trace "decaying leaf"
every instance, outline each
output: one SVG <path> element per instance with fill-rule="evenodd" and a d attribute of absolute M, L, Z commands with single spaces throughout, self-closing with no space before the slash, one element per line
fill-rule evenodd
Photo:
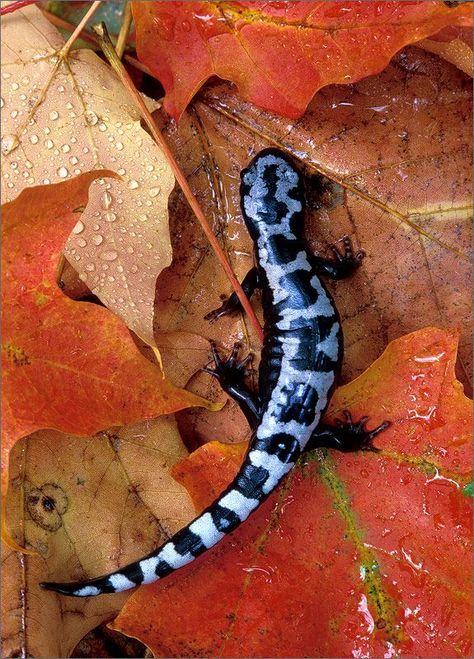
<path fill-rule="evenodd" d="M 105 432 L 93 437 L 81 438 L 52 431 L 41 431 L 18 442 L 12 453 L 8 509 L 9 531 L 18 543 L 34 548 L 39 553 L 35 556 L 27 556 L 5 549 L 3 561 L 3 593 L 2 656 L 66 657 L 88 631 L 117 613 L 130 593 L 116 594 L 88 600 L 68 599 L 40 589 L 39 582 L 51 579 L 80 579 L 109 571 L 136 559 L 158 546 L 194 516 L 194 507 L 185 489 L 170 476 L 169 468 L 187 454 L 172 417 L 167 417 Z"/>
<path fill-rule="evenodd" d="M 85 302 L 75 302 L 64 295 L 57 286 L 55 278 L 60 254 L 67 237 L 80 216 L 77 210 L 85 205 L 90 182 L 108 171 L 94 171 L 55 185 L 25 189 L 16 200 L 2 206 L 3 231 L 2 242 L 2 354 L 3 376 L 2 405 L 2 466 L 5 473 L 9 448 L 18 439 L 40 428 L 52 428 L 78 434 L 88 434 L 109 427 L 173 412 L 189 404 L 208 404 L 202 399 L 173 385 L 164 376 L 160 369 L 140 354 L 126 326 L 106 308 Z"/>
<path fill-rule="evenodd" d="M 348 407 L 356 419 L 366 413 L 374 426 L 387 417 L 393 425 L 376 439 L 380 452 L 345 454 L 320 450 L 304 456 L 277 491 L 248 521 L 201 558 L 163 581 L 139 589 L 127 602 L 112 627 L 142 640 L 158 656 L 260 657 L 264 656 L 379 657 L 383 656 L 464 657 L 471 654 L 471 591 L 472 501 L 464 489 L 470 479 L 472 406 L 453 375 L 458 334 L 428 327 L 393 341 L 382 355 L 360 378 L 336 391 L 331 404 L 329 418 L 340 417 L 341 410 Z M 198 506 L 204 507 L 226 486 L 238 469 L 244 448 L 214 443 L 206 444 L 174 469 L 181 482 L 185 482 Z"/>
<path fill-rule="evenodd" d="M 175 119 L 179 118 L 198 89 L 213 75 L 234 82 L 243 98 L 262 108 L 296 119 L 302 115 L 316 91 L 328 84 L 347 84 L 381 71 L 401 47 L 425 38 L 450 25 L 472 25 L 472 8 L 466 4 L 450 8 L 438 0 L 409 2 L 386 0 L 372 2 L 214 2 L 156 3 L 132 2 L 137 34 L 137 51 L 140 57 L 161 81 L 166 91 L 164 107 Z"/>
<path fill-rule="evenodd" d="M 357 376 L 379 355 L 389 340 L 427 324 L 461 328 L 458 377 L 469 388 L 472 359 L 471 328 L 471 152 L 472 82 L 463 73 L 437 57 L 412 47 L 399 54 L 384 72 L 353 85 L 328 87 L 320 91 L 301 121 L 287 121 L 241 101 L 225 83 L 207 87 L 184 115 L 175 133 L 171 124 L 167 136 L 220 239 L 236 274 L 241 280 L 253 263 L 251 242 L 242 221 L 239 205 L 239 172 L 259 149 L 273 145 L 286 150 L 305 171 L 307 202 L 305 221 L 307 240 L 314 251 L 330 256 L 328 245 L 346 233 L 367 253 L 359 271 L 348 280 L 328 283 L 344 322 L 345 352 L 343 383 Z M 191 332 L 215 339 L 229 349 L 235 339 L 243 341 L 242 355 L 250 350 L 259 355 L 260 345 L 243 317 L 223 318 L 211 325 L 203 317 L 219 305 L 221 294 L 230 294 L 230 288 L 207 244 L 194 230 L 192 217 L 179 191 L 170 196 L 174 262 L 158 279 L 155 325 L 157 330 Z M 201 442 L 212 439 L 241 441 L 248 429 L 243 416 L 211 431 L 218 419 L 202 412 L 202 433 L 196 425 Z M 193 390 L 207 396 L 213 396 L 212 379 L 203 374 L 192 381 Z M 192 416 L 195 424 L 195 412 L 182 412 L 178 416 Z M 254 308 L 261 309 L 257 294 Z"/>
<path fill-rule="evenodd" d="M 26 187 L 59 182 L 93 169 L 108 168 L 119 173 L 123 180 L 98 182 L 93 185 L 88 206 L 67 243 L 66 255 L 89 288 L 135 332 L 152 343 L 153 304 L 156 275 L 171 262 L 167 206 L 169 194 L 174 184 L 174 178 L 163 155 L 151 138 L 140 126 L 140 117 L 128 94 L 106 64 L 90 50 L 73 51 L 65 61 L 58 54 L 64 43 L 59 33 L 33 5 L 6 16 L 2 21 L 2 150 L 3 158 L 2 189 L 3 201 L 11 201 Z"/>
<path fill-rule="evenodd" d="M 437 54 L 456 66 L 468 75 L 473 76 L 473 48 L 472 29 L 465 27 L 448 27 L 433 35 L 429 39 L 425 39 L 416 45 L 430 52 Z"/>

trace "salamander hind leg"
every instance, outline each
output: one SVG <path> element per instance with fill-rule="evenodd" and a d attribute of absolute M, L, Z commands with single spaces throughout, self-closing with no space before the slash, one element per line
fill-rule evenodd
<path fill-rule="evenodd" d="M 353 421 L 352 417 L 349 411 L 345 410 L 343 413 L 345 420 L 337 420 L 334 426 L 327 424 L 320 424 L 313 433 L 305 449 L 310 450 L 317 448 L 333 448 L 342 452 L 353 452 L 361 450 L 377 452 L 379 449 L 373 445 L 373 441 L 376 436 L 391 425 L 390 421 L 385 421 L 371 431 L 366 429 L 366 424 L 368 420 L 368 416 L 364 416 L 357 422 Z"/>
<path fill-rule="evenodd" d="M 314 256 L 314 265 L 315 269 L 319 275 L 328 277 L 334 279 L 342 279 L 351 275 L 360 265 L 365 255 L 364 250 L 359 250 L 355 251 L 350 236 L 344 235 L 338 242 L 342 242 L 342 250 L 337 243 L 329 246 L 334 255 L 334 259 L 328 259 L 318 256 Z"/>
<path fill-rule="evenodd" d="M 240 348 L 240 344 L 236 343 L 233 348 L 227 359 L 221 359 L 215 344 L 211 342 L 211 348 L 214 364 L 214 368 L 205 367 L 201 370 L 215 377 L 218 380 L 221 387 L 233 400 L 235 400 L 244 414 L 251 428 L 255 428 L 258 424 L 260 420 L 260 414 L 258 398 L 256 394 L 249 389 L 245 382 L 246 367 L 251 361 L 254 355 L 250 354 L 240 361 L 237 358 Z"/>

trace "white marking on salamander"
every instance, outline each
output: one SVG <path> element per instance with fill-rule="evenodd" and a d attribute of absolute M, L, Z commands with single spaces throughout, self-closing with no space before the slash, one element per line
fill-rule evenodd
<path fill-rule="evenodd" d="M 102 591 L 98 588 L 94 586 L 85 586 L 73 592 L 77 596 L 92 596 L 100 594 Z"/>
<path fill-rule="evenodd" d="M 260 505 L 260 501 L 258 499 L 248 498 L 236 490 L 232 490 L 219 500 L 219 505 L 235 513 L 241 521 L 244 521 L 254 509 Z"/>
<path fill-rule="evenodd" d="M 210 513 L 205 513 L 191 524 L 190 523 L 189 529 L 198 536 L 206 548 L 210 548 L 215 544 L 223 537 L 225 536 L 225 533 L 219 531 L 215 525 Z"/>
<path fill-rule="evenodd" d="M 168 542 L 163 546 L 158 555 L 159 560 L 163 560 L 167 562 L 170 566 L 176 569 L 183 566 L 192 561 L 194 557 L 191 553 L 181 554 L 177 552 L 172 542 Z"/>
<path fill-rule="evenodd" d="M 270 474 L 262 486 L 262 491 L 265 495 L 272 491 L 284 475 L 289 472 L 294 465 L 294 462 L 282 462 L 276 455 L 268 454 L 266 451 L 254 450 L 249 453 L 248 457 L 252 464 L 257 467 L 264 467 Z"/>
<path fill-rule="evenodd" d="M 114 588 L 116 592 L 120 592 L 137 586 L 137 584 L 133 582 L 124 575 L 119 573 L 115 573 L 117 574 L 112 574 L 109 578 L 109 582 Z"/>
<path fill-rule="evenodd" d="M 157 556 L 154 556 L 147 559 L 141 560 L 139 564 L 144 576 L 143 582 L 141 583 L 146 584 L 151 583 L 160 578 L 156 573 L 156 569 L 159 560 Z"/>

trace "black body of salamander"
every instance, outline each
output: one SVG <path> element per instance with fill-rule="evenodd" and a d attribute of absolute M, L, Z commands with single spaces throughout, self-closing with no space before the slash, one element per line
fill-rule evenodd
<path fill-rule="evenodd" d="M 254 435 L 239 473 L 217 500 L 163 545 L 145 557 L 110 574 L 80 583 L 43 583 L 43 587 L 73 596 L 89 596 L 125 590 L 160 579 L 193 560 L 242 523 L 266 498 L 294 465 L 304 449 L 327 446 L 343 450 L 372 449 L 371 439 L 387 426 L 387 421 L 371 432 L 365 430 L 365 417 L 356 425 L 346 414 L 346 423 L 335 427 L 322 425 L 320 421 L 335 385 L 340 369 L 343 350 L 340 320 L 334 304 L 319 276 L 345 277 L 358 266 L 363 253 L 354 256 L 349 238 L 344 240 L 344 255 L 333 249 L 336 259 L 328 260 L 312 255 L 305 247 L 302 239 L 304 202 L 301 178 L 290 159 L 280 151 L 266 150 L 257 155 L 242 173 L 241 202 L 244 219 L 255 246 L 257 265 L 244 280 L 244 287 L 249 295 L 257 285 L 261 287 L 264 316 L 264 343 L 260 362 L 258 395 L 253 395 L 244 382 L 244 362 L 236 363 L 236 349 L 227 360 L 222 362 L 213 346 L 215 369 L 205 369 L 219 379 L 224 390 L 237 400 L 254 430 Z M 215 318 L 237 307 L 235 294 L 219 310 L 209 315 Z"/>

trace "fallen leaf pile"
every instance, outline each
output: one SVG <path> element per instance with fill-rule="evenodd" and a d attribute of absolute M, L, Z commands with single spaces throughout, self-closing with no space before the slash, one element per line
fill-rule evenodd
<path fill-rule="evenodd" d="M 9 450 L 16 440 L 38 429 L 51 428 L 78 434 L 94 433 L 102 429 L 172 412 L 184 406 L 207 403 L 193 394 L 177 388 L 164 377 L 160 369 L 140 354 L 126 326 L 106 308 L 90 303 L 73 301 L 61 292 L 55 280 L 61 250 L 68 235 L 78 219 L 77 209 L 86 204 L 88 185 L 102 172 L 92 172 L 42 189 L 40 199 L 36 188 L 25 189 L 16 200 L 3 206 L 2 273 L 3 314 L 2 329 L 2 358 L 3 380 L 2 403 L 2 470 L 5 478 Z"/>
<path fill-rule="evenodd" d="M 65 61 L 57 55 L 64 43 L 61 36 L 36 7 L 32 6 L 8 15 L 2 21 L 2 115 L 1 138 L 3 160 L 2 175 L 2 202 L 13 200 L 24 188 L 60 182 L 90 170 L 104 168 L 114 170 L 122 179 L 92 184 L 88 206 L 67 243 L 66 255 L 86 285 L 137 334 L 152 343 L 153 303 L 156 277 L 171 261 L 167 208 L 168 196 L 174 185 L 174 177 L 161 151 L 140 124 L 140 116 L 129 95 L 106 64 L 91 50 L 73 51 Z"/>
<path fill-rule="evenodd" d="M 239 408 L 230 401 L 217 415 L 214 411 L 227 399 L 213 378 L 199 372 L 210 360 L 208 338 L 225 351 L 237 340 L 259 360 L 260 343 L 242 313 L 211 324 L 203 318 L 231 290 L 228 282 L 180 190 L 163 155 L 140 123 L 139 112 L 107 64 L 89 49 L 62 56 L 63 38 L 34 5 L 2 17 L 2 180 L 3 408 L 2 467 L 11 457 L 5 521 L 10 539 L 37 553 L 29 556 L 3 547 L 3 655 L 8 656 L 69 656 L 86 632 L 118 615 L 112 626 L 144 642 L 158 656 L 386 656 L 466 657 L 471 652 L 470 519 L 472 499 L 469 400 L 472 357 L 470 281 L 471 143 L 472 6 L 438 1 L 390 2 L 241 2 L 133 3 L 137 52 L 166 90 L 164 105 L 147 101 L 239 279 L 253 264 L 253 249 L 239 209 L 240 171 L 258 150 L 272 145 L 291 154 L 304 175 L 307 204 L 305 231 L 310 248 L 322 255 L 345 232 L 367 253 L 361 268 L 347 281 L 327 282 L 344 322 L 345 348 L 342 385 L 331 402 L 328 421 L 350 408 L 355 419 L 368 414 L 371 427 L 389 418 L 393 425 L 376 439 L 381 452 L 345 455 L 321 450 L 306 455 L 282 485 L 247 523 L 194 563 L 162 582 L 127 593 L 77 600 L 40 590 L 39 581 L 81 579 L 101 575 L 140 557 L 162 543 L 219 494 L 237 471 L 251 433 Z M 71 300 L 58 287 L 58 266 L 63 251 L 83 282 L 106 306 Z M 74 3 L 70 11 L 86 10 L 91 3 Z M 252 303 L 261 315 L 258 292 Z"/>
<path fill-rule="evenodd" d="M 462 490 L 470 480 L 472 407 L 454 376 L 457 335 L 430 327 L 392 342 L 383 354 L 359 379 L 335 392 L 329 411 L 331 421 L 348 407 L 356 419 L 367 413 L 373 426 L 388 417 L 393 425 L 376 439 L 381 453 L 338 454 L 321 450 L 304 456 L 276 493 L 245 524 L 206 555 L 165 581 L 140 588 L 127 602 L 112 627 L 142 640 L 158 656 L 260 657 L 265 656 L 353 656 L 364 657 L 397 656 L 469 657 L 472 614 L 470 565 L 472 500 Z M 225 487 L 237 470 L 246 446 L 228 446 L 213 442 L 202 447 L 175 469 L 176 476 L 187 486 L 199 508 L 204 507 Z"/>
<path fill-rule="evenodd" d="M 172 417 L 164 416 L 157 419 L 102 433 L 93 437 L 82 437 L 51 431 L 40 431 L 18 442 L 12 451 L 10 485 L 8 496 L 8 527 L 16 542 L 36 550 L 37 555 L 27 556 L 3 547 L 2 630 L 2 656 L 63 657 L 70 656 L 76 644 L 88 631 L 117 614 L 130 592 L 86 600 L 63 599 L 39 588 L 37 583 L 56 577 L 81 579 L 111 570 L 150 551 L 193 518 L 194 507 L 187 491 L 170 476 L 170 468 L 187 454 Z"/>

